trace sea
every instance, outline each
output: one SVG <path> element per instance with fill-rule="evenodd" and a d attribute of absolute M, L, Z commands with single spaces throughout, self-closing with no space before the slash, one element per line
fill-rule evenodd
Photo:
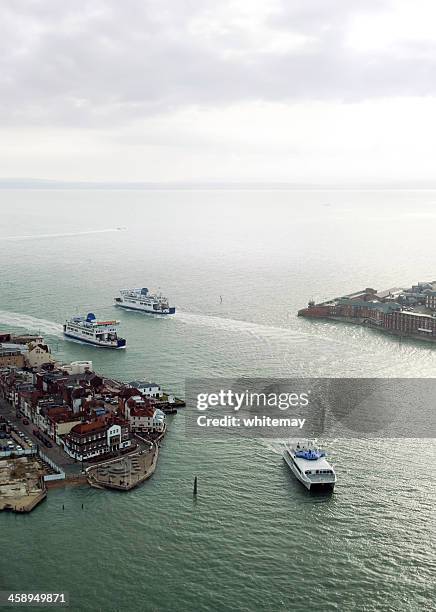
<path fill-rule="evenodd" d="M 318 301 L 368 287 L 380 290 L 436 278 L 436 190 L 272 189 L 250 189 L 0 190 L 0 330 L 42 332 L 60 361 L 92 360 L 95 370 L 118 380 L 150 379 L 183 398 L 187 378 L 399 377 L 428 379 L 436 375 L 436 346 L 393 337 L 363 327 L 299 318 L 295 314 L 311 299 Z M 168 418 L 168 428 L 155 474 L 148 482 L 128 493 L 98 490 L 84 486 L 58 487 L 30 515 L 1 514 L 0 590 L 69 592 L 71 610 L 80 611 L 338 611 L 414 612 L 434 609 L 435 552 L 435 441 L 414 436 L 412 422 L 409 438 L 354 437 L 322 440 L 339 478 L 333 495 L 310 495 L 294 478 L 281 457 L 281 441 L 252 437 L 189 436 L 186 431 L 183 411 Z M 92 311 L 99 318 L 118 318 L 129 347 L 124 351 L 107 351 L 62 339 L 61 326 L 66 318 Z M 175 316 L 161 319 L 113 308 L 113 299 L 121 288 L 144 287 L 162 291 L 178 309 Z M 198 477 L 198 495 L 192 493 L 194 476 Z"/>

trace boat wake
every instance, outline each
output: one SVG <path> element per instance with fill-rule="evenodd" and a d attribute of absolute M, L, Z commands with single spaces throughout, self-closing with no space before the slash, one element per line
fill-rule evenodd
<path fill-rule="evenodd" d="M 260 439 L 259 442 L 262 446 L 273 452 L 274 454 L 281 455 L 283 454 L 284 444 L 289 441 L 287 440 L 278 440 Z"/>
<path fill-rule="evenodd" d="M 186 324 L 199 325 L 231 332 L 239 332 L 251 335 L 262 341 L 277 340 L 285 342 L 291 340 L 294 342 L 306 342 L 308 338 L 313 339 L 315 336 L 321 340 L 342 344 L 345 342 L 337 338 L 329 338 L 305 332 L 293 330 L 289 328 L 267 325 L 210 315 L 204 315 L 177 310 L 176 320 Z"/>
<path fill-rule="evenodd" d="M 282 456 L 284 448 L 288 445 L 302 440 L 302 438 L 294 438 L 288 437 L 290 438 L 276 439 L 268 439 L 266 438 L 258 439 L 259 444 L 275 454 Z"/>
<path fill-rule="evenodd" d="M 28 315 L 12 312 L 0 310 L 0 323 L 14 327 L 21 328 L 31 332 L 43 333 L 51 336 L 62 337 L 62 326 L 54 322 L 38 318 Z"/>
<path fill-rule="evenodd" d="M 204 315 L 177 310 L 177 320 L 189 324 L 193 324 L 231 331 L 243 331 L 250 333 L 262 332 L 274 335 L 276 333 L 283 337 L 283 334 L 296 338 L 302 335 L 297 332 L 284 328 L 265 325 L 250 322 L 211 315 Z"/>
<path fill-rule="evenodd" d="M 0 241 L 17 241 L 37 239 L 58 238 L 67 237 L 71 237 L 94 234 L 114 232 L 120 231 L 121 228 L 108 228 L 104 229 L 94 230 L 89 230 L 73 232 L 58 233 L 44 234 L 35 234 L 11 236 L 4 236 L 0 237 Z"/>

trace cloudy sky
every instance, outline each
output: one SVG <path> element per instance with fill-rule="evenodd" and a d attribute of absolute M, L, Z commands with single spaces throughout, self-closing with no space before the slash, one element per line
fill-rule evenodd
<path fill-rule="evenodd" d="M 40 179 L 146 181 L 274 181 L 321 183 L 398 181 L 425 182 L 433 179 L 436 136 L 436 3 L 431 0 L 2 0 L 0 8 L 0 173 L 2 177 L 32 177 Z"/>

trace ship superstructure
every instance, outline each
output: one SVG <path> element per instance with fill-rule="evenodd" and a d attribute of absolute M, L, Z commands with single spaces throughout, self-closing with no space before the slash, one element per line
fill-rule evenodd
<path fill-rule="evenodd" d="M 159 293 L 155 294 L 149 292 L 148 288 L 136 288 L 134 289 L 126 289 L 120 291 L 120 297 L 115 297 L 115 305 L 126 309 L 137 310 L 148 314 L 163 315 L 175 314 L 175 307 L 170 307 L 168 299 Z"/>
<path fill-rule="evenodd" d="M 75 316 L 65 322 L 63 329 L 64 335 L 68 338 L 81 341 L 96 346 L 106 348 L 122 349 L 126 348 L 126 340 L 122 338 L 118 337 L 117 330 L 120 321 L 112 320 L 98 321 L 93 313 L 88 313 L 87 317 Z"/>
<path fill-rule="evenodd" d="M 327 488 L 333 490 L 336 482 L 336 475 L 334 469 L 327 460 L 325 452 L 314 445 L 313 441 L 302 441 L 295 444 L 285 445 L 283 452 L 283 457 L 288 466 L 300 482 L 309 490 L 320 488 Z"/>

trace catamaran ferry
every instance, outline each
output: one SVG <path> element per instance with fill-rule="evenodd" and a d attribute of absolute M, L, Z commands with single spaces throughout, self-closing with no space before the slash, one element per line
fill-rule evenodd
<path fill-rule="evenodd" d="M 141 289 L 129 289 L 120 291 L 120 297 L 115 297 L 115 305 L 121 307 L 128 309 L 136 310 L 150 314 L 163 315 L 175 314 L 175 307 L 170 307 L 168 299 L 160 294 L 151 294 L 147 288 L 143 288 Z"/>
<path fill-rule="evenodd" d="M 73 317 L 65 322 L 63 329 L 64 335 L 68 338 L 77 340 L 97 346 L 107 348 L 122 349 L 126 348 L 126 340 L 118 337 L 117 332 L 119 321 L 114 320 L 104 321 L 97 321 L 94 313 L 88 313 L 86 318 L 78 316 Z"/>
<path fill-rule="evenodd" d="M 336 475 L 334 470 L 327 460 L 325 451 L 317 448 L 311 441 L 299 442 L 295 445 L 285 446 L 283 453 L 284 459 L 288 466 L 300 482 L 309 490 L 313 488 L 328 488 L 333 489 L 336 482 Z"/>

